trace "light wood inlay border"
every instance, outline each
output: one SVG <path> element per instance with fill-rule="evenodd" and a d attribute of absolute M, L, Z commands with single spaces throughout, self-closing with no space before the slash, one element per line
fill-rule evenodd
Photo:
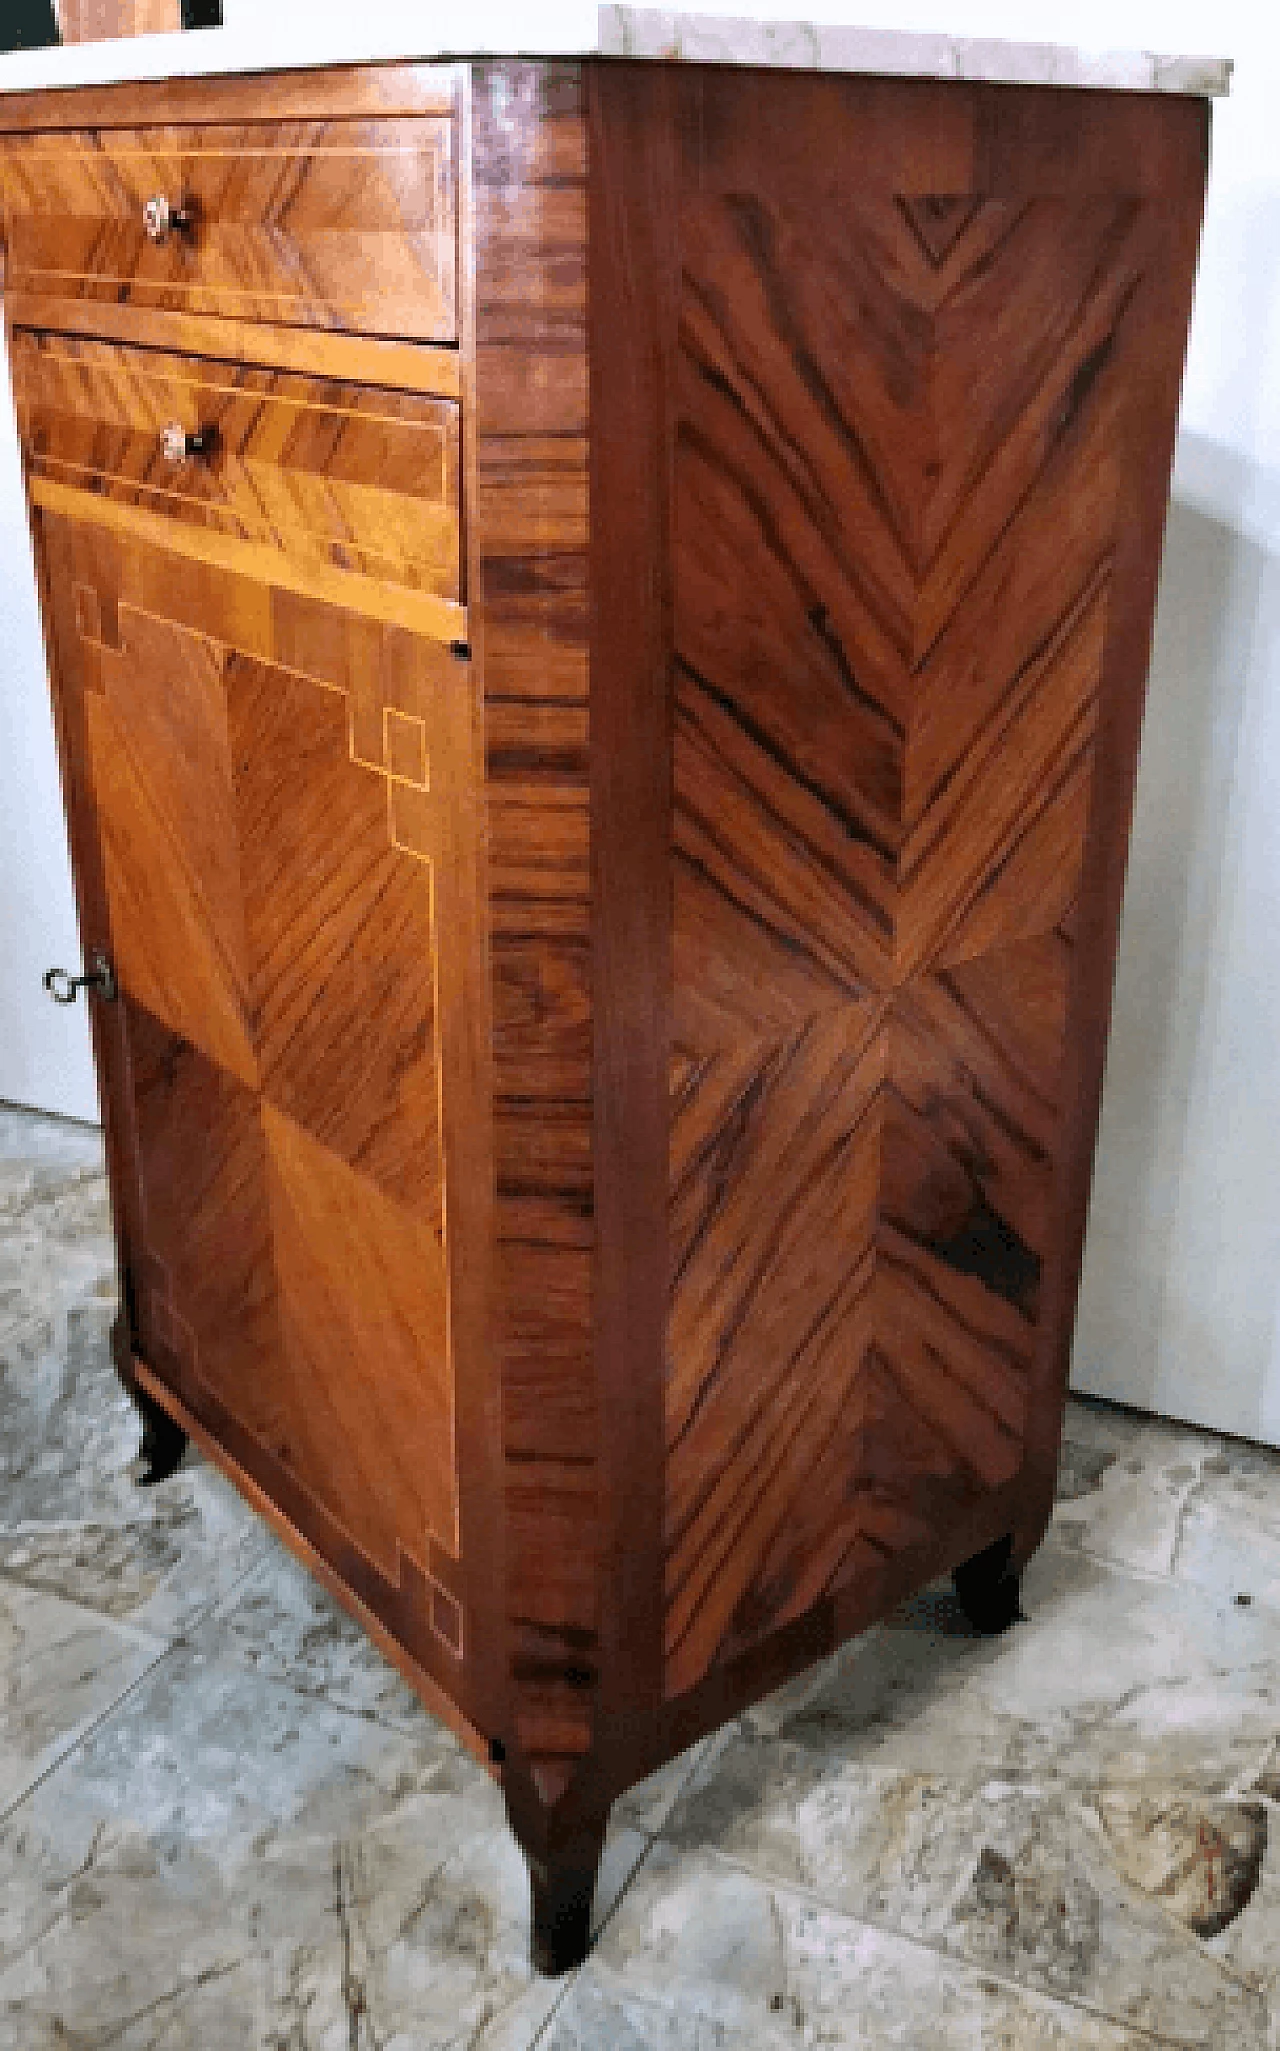
<path fill-rule="evenodd" d="M 64 333 L 220 360 L 245 362 L 456 400 L 462 395 L 459 349 L 450 345 L 420 344 L 294 328 L 283 329 L 269 324 L 17 292 L 9 295 L 9 317 L 12 328 Z"/>
<path fill-rule="evenodd" d="M 140 96 L 145 93 L 147 123 L 205 124 L 223 120 L 260 120 L 267 105 L 273 121 L 354 116 L 453 115 L 462 67 L 445 63 L 387 63 L 292 72 L 252 73 L 216 78 L 198 76 L 151 82 L 141 88 L 135 81 L 95 88 L 71 87 L 5 95 L 0 102 L 0 133 L 136 126 Z"/>
<path fill-rule="evenodd" d="M 480 1733 L 441 1686 L 421 1666 L 300 1531 L 258 1483 L 163 1379 L 135 1354 L 130 1355 L 130 1369 L 137 1382 L 176 1421 L 205 1455 L 260 1514 L 291 1552 L 361 1626 L 430 1711 L 455 1734 L 474 1758 L 497 1778 L 489 1739 Z"/>
<path fill-rule="evenodd" d="M 281 551 L 268 545 L 238 541 L 203 529 L 186 528 L 164 516 L 42 478 L 30 478 L 28 491 L 33 505 L 65 518 L 86 522 L 164 550 L 328 604 L 411 630 L 437 642 L 466 641 L 467 608 L 430 594 L 389 587 L 379 581 L 359 574 L 298 565 Z"/>

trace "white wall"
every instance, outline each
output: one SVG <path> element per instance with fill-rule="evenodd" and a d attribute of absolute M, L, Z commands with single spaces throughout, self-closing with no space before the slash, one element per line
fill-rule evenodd
<path fill-rule="evenodd" d="M 76 1118 L 97 1119 L 97 1102 L 84 1009 L 55 1007 L 40 988 L 44 970 L 56 964 L 78 972 L 80 954 L 46 685 L 31 548 L 22 495 L 16 429 L 0 339 L 3 402 L 0 406 L 0 1100 L 39 1104 Z"/>
<path fill-rule="evenodd" d="M 1215 108 L 1215 157 L 1176 471 L 1076 1357 L 1076 1385 L 1280 1444 L 1280 854 L 1280 8 L 1254 0 L 1019 0 L 798 0 L 777 10 L 896 27 L 1235 57 L 1233 98 Z M 16 1027 L 9 985 L 69 946 L 64 856 L 51 798 L 44 700 L 7 439 L 0 443 L 0 768 L 0 1092 L 59 1102 L 84 1096 L 83 1048 L 75 1031 L 42 1013 L 42 1031 Z M 433 12 L 412 0 L 353 9 L 346 0 L 224 0 L 228 41 L 267 57 L 333 53 L 355 19 L 371 50 L 426 36 Z M 582 19 L 583 0 L 511 7 L 524 47 Z M 771 11 L 732 0 L 720 12 Z"/>

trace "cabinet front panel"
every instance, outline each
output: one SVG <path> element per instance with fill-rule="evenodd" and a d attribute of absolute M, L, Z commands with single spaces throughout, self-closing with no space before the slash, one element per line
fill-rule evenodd
<path fill-rule="evenodd" d="M 5 139 L 5 188 L 11 289 L 149 308 L 445 342 L 456 340 L 457 207 L 454 122 L 445 116 L 71 130 Z M 159 199 L 170 209 L 169 224 L 147 221 L 146 208 Z"/>
<path fill-rule="evenodd" d="M 468 697 L 447 654 L 400 632 L 146 550 L 47 515 L 41 520 L 51 591 L 64 745 L 81 868 L 96 868 L 99 932 L 85 935 L 111 955 L 122 994 L 106 1020 L 107 1088 L 131 1164 L 121 1201 L 136 1349 L 225 1443 L 234 1426 L 236 1458 L 426 1665 L 447 1670 L 463 1650 L 440 991 L 459 970 L 447 937 L 470 924 L 465 884 L 445 852 L 471 806 Z"/>
<path fill-rule="evenodd" d="M 346 570 L 455 601 L 461 598 L 459 515 L 459 408 L 452 402 L 242 364 L 221 363 L 64 335 L 15 330 L 11 370 L 29 473 L 244 541 L 278 547 L 294 565 Z M 174 451 L 165 440 L 173 428 L 202 444 L 185 455 Z"/>

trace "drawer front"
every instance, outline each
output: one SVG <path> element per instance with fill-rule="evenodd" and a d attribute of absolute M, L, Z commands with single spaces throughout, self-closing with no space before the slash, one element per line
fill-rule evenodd
<path fill-rule="evenodd" d="M 454 121 L 445 116 L 68 131 L 9 137 L 3 146 L 11 289 L 157 309 L 434 341 L 456 341 L 457 204 Z"/>
<path fill-rule="evenodd" d="M 278 548 L 296 565 L 348 571 L 448 600 L 461 600 L 459 410 L 454 402 L 303 375 L 19 329 L 13 334 L 13 377 L 22 439 L 31 476 L 142 508 L 234 539 Z M 180 454 L 181 433 L 204 446 Z"/>

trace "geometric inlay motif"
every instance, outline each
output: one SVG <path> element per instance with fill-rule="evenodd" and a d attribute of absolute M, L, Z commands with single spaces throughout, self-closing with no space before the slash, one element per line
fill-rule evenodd
<path fill-rule="evenodd" d="M 417 677 L 409 637 L 391 635 L 381 664 L 373 643 L 352 644 L 351 691 L 342 688 L 341 625 L 327 635 L 327 676 L 306 674 L 307 619 L 293 619 L 287 662 L 269 661 L 153 614 L 119 593 L 121 551 L 84 544 L 73 598 L 86 731 L 116 963 L 123 996 L 145 1243 L 134 1280 L 141 1339 L 175 1356 L 195 1409 L 206 1390 L 391 1590 L 418 1590 L 423 1624 L 455 1660 L 465 1637 L 457 1580 L 458 1517 L 437 1018 L 435 885 L 440 836 L 428 752 L 432 685 Z"/>
<path fill-rule="evenodd" d="M 914 197 L 799 219 L 775 193 L 738 191 L 698 198 L 681 220 L 684 284 L 676 485 L 675 1002 L 671 1160 L 673 1297 L 667 1350 L 667 1685 L 672 1694 L 886 1558 L 916 1546 L 1018 1470 L 1055 1180 L 1073 910 L 1083 855 L 1116 529 L 1119 359 L 1140 277 L 1133 202 Z"/>

